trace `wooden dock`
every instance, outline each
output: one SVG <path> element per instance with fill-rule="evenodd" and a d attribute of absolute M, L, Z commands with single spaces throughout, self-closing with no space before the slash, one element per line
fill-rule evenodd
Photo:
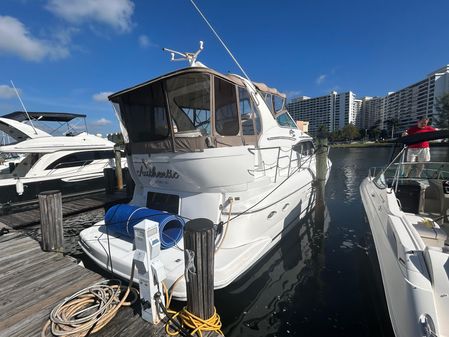
<path fill-rule="evenodd" d="M 124 192 L 117 192 L 110 195 L 103 193 L 90 194 L 83 197 L 73 199 L 63 200 L 63 215 L 64 217 L 77 214 L 102 207 L 109 207 L 117 203 L 127 203 L 131 198 Z M 0 216 L 0 222 L 13 229 L 17 229 L 40 223 L 40 211 L 36 203 L 36 208 L 6 215 Z"/>
<path fill-rule="evenodd" d="M 56 305 L 66 297 L 90 285 L 103 279 L 101 276 L 76 264 L 72 259 L 59 253 L 46 253 L 42 251 L 39 243 L 21 232 L 11 229 L 9 234 L 0 235 L 0 337 L 19 337 L 40 336 L 42 328 L 47 320 L 50 312 Z M 104 337 L 126 336 L 130 337 L 145 336 L 162 337 L 166 336 L 163 324 L 153 326 L 140 318 L 140 304 L 129 307 L 121 307 L 118 313 L 108 325 L 93 335 Z"/>

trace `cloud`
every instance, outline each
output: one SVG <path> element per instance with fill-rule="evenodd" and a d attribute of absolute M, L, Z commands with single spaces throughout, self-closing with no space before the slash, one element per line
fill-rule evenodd
<path fill-rule="evenodd" d="M 23 23 L 14 17 L 6 16 L 0 16 L 0 53 L 16 55 L 26 60 L 33 61 L 40 61 L 47 57 L 51 59 L 59 59 L 67 57 L 70 54 L 68 48 L 62 44 L 56 44 L 49 41 L 33 37 Z"/>
<path fill-rule="evenodd" d="M 134 3 L 130 0 L 69 0 L 49 0 L 46 7 L 49 11 L 67 21 L 74 24 L 80 24 L 89 21 L 93 21 L 110 26 L 120 32 L 128 32 L 132 29 L 133 23 L 132 25 L 131 17 L 134 11 Z"/>
<path fill-rule="evenodd" d="M 138 39 L 139 44 L 142 48 L 155 47 L 159 47 L 159 46 L 151 41 L 147 35 L 141 34 Z"/>
<path fill-rule="evenodd" d="M 287 98 L 293 98 L 297 96 L 299 96 L 303 93 L 302 92 L 301 90 L 290 90 L 292 91 L 287 91 L 286 94 Z"/>
<path fill-rule="evenodd" d="M 112 92 L 99 92 L 101 93 L 94 94 L 92 97 L 92 99 L 98 102 L 108 102 L 108 96 L 109 96 L 114 93 Z"/>
<path fill-rule="evenodd" d="M 80 32 L 80 28 L 71 27 L 67 27 L 65 28 L 61 28 L 52 32 L 52 36 L 53 35 L 55 40 L 59 41 L 61 44 L 66 45 L 70 44 L 72 41 L 72 36 Z"/>
<path fill-rule="evenodd" d="M 92 125 L 95 126 L 106 126 L 113 123 L 109 120 L 105 118 L 101 118 L 98 120 L 93 122 Z"/>
<path fill-rule="evenodd" d="M 7 85 L 0 85 L 0 99 L 9 99 L 15 97 L 16 95 L 14 88 Z M 19 88 L 18 90 L 20 91 Z"/>
<path fill-rule="evenodd" d="M 323 74 L 319 76 L 316 80 L 316 84 L 319 85 L 323 83 L 327 76 L 328 75 Z"/>

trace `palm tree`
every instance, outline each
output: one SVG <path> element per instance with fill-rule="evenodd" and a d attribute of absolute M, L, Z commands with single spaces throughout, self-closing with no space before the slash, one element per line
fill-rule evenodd
<path fill-rule="evenodd" d="M 388 127 L 388 129 L 391 129 L 391 138 L 395 137 L 394 136 L 394 132 L 397 127 L 399 124 L 399 120 L 396 118 L 391 118 L 386 121 L 386 123 Z"/>
<path fill-rule="evenodd" d="M 438 117 L 435 116 L 436 126 L 439 128 L 445 129 L 449 128 L 449 93 L 448 93 L 444 95 L 436 98 L 436 104 L 435 108 L 438 113 Z"/>

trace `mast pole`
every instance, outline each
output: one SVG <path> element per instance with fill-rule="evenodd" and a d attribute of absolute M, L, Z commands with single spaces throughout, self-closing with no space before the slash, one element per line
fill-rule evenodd
<path fill-rule="evenodd" d="M 24 111 L 25 112 L 28 119 L 29 120 L 32 127 L 36 135 L 37 133 L 37 132 L 30 117 L 26 108 L 12 80 L 10 80 L 11 83 L 20 102 Z"/>

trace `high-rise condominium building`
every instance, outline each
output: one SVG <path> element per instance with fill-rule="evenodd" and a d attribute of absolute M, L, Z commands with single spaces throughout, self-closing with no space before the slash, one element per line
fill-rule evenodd
<path fill-rule="evenodd" d="M 357 125 L 359 117 L 358 114 L 361 108 L 361 101 L 356 99 L 354 93 L 350 91 L 345 93 L 338 93 L 334 91 L 327 95 L 314 98 L 304 96 L 300 96 L 292 99 L 287 105 L 287 109 L 295 120 L 309 121 L 309 133 L 315 135 L 320 128 L 324 128 L 325 130 L 330 132 L 338 130 L 350 123 Z"/>
<path fill-rule="evenodd" d="M 380 126 L 383 122 L 383 117 L 381 113 L 384 109 L 383 110 L 384 97 L 374 97 L 366 96 L 361 99 L 362 103 L 360 114 L 360 128 L 368 129 L 375 126 Z"/>
<path fill-rule="evenodd" d="M 424 79 L 398 91 L 389 93 L 384 97 L 377 97 L 373 98 L 367 97 L 363 99 L 361 114 L 363 122 L 362 127 L 369 128 L 377 126 L 381 129 L 388 129 L 393 121 L 397 121 L 396 134 L 416 124 L 417 120 L 423 117 L 427 117 L 434 119 L 439 116 L 436 110 L 436 99 L 449 92 L 449 65 L 445 66 L 431 73 Z"/>

